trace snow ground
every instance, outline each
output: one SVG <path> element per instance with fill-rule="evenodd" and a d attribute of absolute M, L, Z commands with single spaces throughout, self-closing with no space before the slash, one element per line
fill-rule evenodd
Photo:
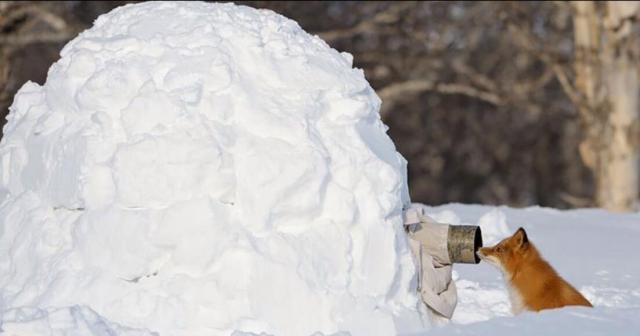
<path fill-rule="evenodd" d="M 430 208 L 430 215 L 439 220 L 457 224 L 468 223 L 481 225 L 485 245 L 490 245 L 521 227 L 525 228 L 531 240 L 560 275 L 576 287 L 594 305 L 593 309 L 576 307 L 545 311 L 538 313 L 526 313 L 513 317 L 511 313 L 506 288 L 499 271 L 484 262 L 478 265 L 455 265 L 454 270 L 458 289 L 459 303 L 451 323 L 443 327 L 437 327 L 429 331 L 428 335 L 619 335 L 640 335 L 640 262 L 636 261 L 640 240 L 640 214 L 618 214 L 596 209 L 564 211 L 538 207 L 519 209 L 473 205 L 449 204 Z"/>
<path fill-rule="evenodd" d="M 450 204 L 429 209 L 429 214 L 440 221 L 455 224 L 477 224 L 482 227 L 485 245 L 491 244 L 522 226 L 544 256 L 562 276 L 575 286 L 594 304 L 594 308 L 573 307 L 534 313 L 526 313 L 513 317 L 509 311 L 509 304 L 504 283 L 498 271 L 487 264 L 455 266 L 455 276 L 458 288 L 459 301 L 452 323 L 416 335 L 613 335 L 640 335 L 640 266 L 634 259 L 640 236 L 640 214 L 615 214 L 595 209 L 566 211 L 544 208 L 517 209 L 474 205 Z M 122 327 L 106 320 L 87 308 L 76 307 L 68 309 L 59 309 L 46 312 L 22 310 L 5 312 L 4 336 L 46 335 L 67 336 L 102 335 L 154 336 L 158 333 Z M 249 333 L 235 333 L 233 335 L 258 335 Z M 350 333 L 338 333 L 346 336 Z"/>

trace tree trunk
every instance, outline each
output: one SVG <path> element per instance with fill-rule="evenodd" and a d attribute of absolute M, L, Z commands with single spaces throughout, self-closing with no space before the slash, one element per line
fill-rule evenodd
<path fill-rule="evenodd" d="M 584 127 L 585 135 L 580 147 L 580 153 L 585 163 L 593 172 L 595 180 L 595 200 L 597 205 L 606 209 L 618 211 L 632 211 L 636 205 L 639 189 L 640 158 L 633 131 L 638 123 L 639 115 L 638 95 L 639 91 L 638 69 L 634 63 L 635 41 L 632 37 L 632 26 L 639 7 L 639 1 L 622 2 L 608 1 L 605 6 L 606 14 L 602 16 L 593 2 L 575 1 L 574 27 L 576 54 L 576 88 L 582 93 L 583 103 L 579 108 Z"/>

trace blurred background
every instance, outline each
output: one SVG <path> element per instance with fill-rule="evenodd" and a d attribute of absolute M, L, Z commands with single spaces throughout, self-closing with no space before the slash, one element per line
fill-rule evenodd
<path fill-rule="evenodd" d="M 640 127 L 638 106 L 640 41 L 638 2 L 628 2 L 362 2 L 340 1 L 312 2 L 284 2 L 250 1 L 241 3 L 260 8 L 268 8 L 295 20 L 309 33 L 318 35 L 334 48 L 354 54 L 354 66 L 364 69 L 367 78 L 383 101 L 381 114 L 398 149 L 408 161 L 411 200 L 435 205 L 450 202 L 501 204 L 516 206 L 538 205 L 565 208 L 601 206 L 607 209 L 629 211 L 638 208 Z M 123 1 L 70 1 L 48 2 L 0 1 L 0 112 L 3 124 L 14 94 L 28 80 L 43 84 L 50 65 L 57 60 L 61 47 L 81 31 L 89 27 L 97 16 L 127 2 Z"/>

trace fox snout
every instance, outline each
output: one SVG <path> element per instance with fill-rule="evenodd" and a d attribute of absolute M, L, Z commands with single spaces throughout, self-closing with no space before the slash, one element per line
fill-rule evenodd
<path fill-rule="evenodd" d="M 476 253 L 480 259 L 491 265 L 495 266 L 499 268 L 501 267 L 501 263 L 500 259 L 494 252 L 494 247 L 484 247 L 479 249 Z"/>
<path fill-rule="evenodd" d="M 491 253 L 490 248 L 485 247 L 481 247 L 476 253 L 481 259 L 483 259 L 487 257 Z"/>

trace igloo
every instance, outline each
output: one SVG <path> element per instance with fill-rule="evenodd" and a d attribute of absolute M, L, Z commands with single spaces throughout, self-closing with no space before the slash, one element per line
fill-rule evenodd
<path fill-rule="evenodd" d="M 378 113 L 380 101 L 359 69 L 352 69 L 352 55 L 334 50 L 317 37 L 305 33 L 295 22 L 273 12 L 228 4 L 154 2 L 124 6 L 98 18 L 93 26 L 63 47 L 60 60 L 51 67 L 45 84 L 26 83 L 16 94 L 0 146 L 0 307 L 5 325 L 34 324 L 71 328 L 82 315 L 90 332 L 95 324 L 123 335 L 136 329 L 166 335 L 227 335 L 238 332 L 290 335 L 330 334 L 346 331 L 353 335 L 395 335 L 425 327 L 416 290 L 415 270 L 402 225 L 402 207 L 409 202 L 406 179 L 406 163 L 387 135 Z"/>

